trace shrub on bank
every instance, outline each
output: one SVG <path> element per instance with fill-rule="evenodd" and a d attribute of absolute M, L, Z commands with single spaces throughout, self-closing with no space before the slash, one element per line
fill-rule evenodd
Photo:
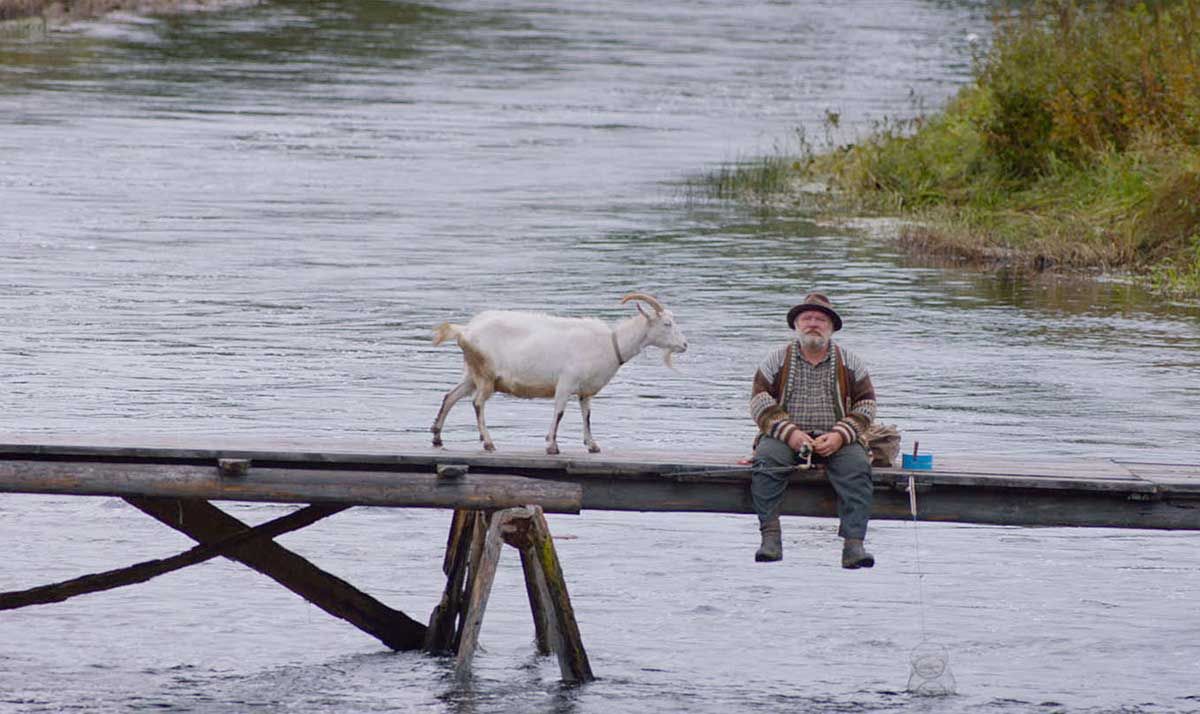
<path fill-rule="evenodd" d="M 858 143 L 790 163 L 804 181 L 818 175 L 828 180 L 837 207 L 902 214 L 920 219 L 924 227 L 906 236 L 912 244 L 938 253 L 1025 263 L 1036 267 L 1125 268 L 1142 271 L 1164 289 L 1200 293 L 1200 0 L 1146 3 L 1087 3 L 1061 0 L 1037 3 L 1017 14 L 998 18 L 992 48 L 977 63 L 974 82 L 959 93 L 939 115 L 883 124 Z"/>

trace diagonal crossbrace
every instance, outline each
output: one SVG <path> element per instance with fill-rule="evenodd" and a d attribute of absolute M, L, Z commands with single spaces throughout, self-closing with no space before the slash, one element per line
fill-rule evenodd
<path fill-rule="evenodd" d="M 15 609 L 33 605 L 61 602 L 80 595 L 108 590 L 147 581 L 155 577 L 212 559 L 241 544 L 258 539 L 270 539 L 307 526 L 350 507 L 340 506 L 311 505 L 294 512 L 210 544 L 196 546 L 175 556 L 142 562 L 124 568 L 85 575 L 69 580 L 23 590 L 0 593 L 0 610 Z"/>
<path fill-rule="evenodd" d="M 347 582 L 320 569 L 302 557 L 272 541 L 259 539 L 237 545 L 222 554 L 267 576 L 332 615 L 345 620 L 378 639 L 393 650 L 414 650 L 422 647 L 426 627 L 402 612 L 391 608 L 355 588 Z M 245 524 L 203 500 L 131 496 L 124 499 L 154 518 L 204 544 L 214 544 L 247 528 Z"/>

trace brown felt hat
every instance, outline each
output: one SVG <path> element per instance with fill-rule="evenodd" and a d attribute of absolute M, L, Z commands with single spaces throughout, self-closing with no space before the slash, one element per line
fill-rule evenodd
<path fill-rule="evenodd" d="M 813 310 L 823 312 L 831 318 L 835 331 L 840 330 L 842 326 L 842 319 L 834 309 L 828 297 L 820 293 L 809 293 L 801 302 L 790 309 L 787 315 L 787 321 L 790 328 L 794 329 L 794 322 L 797 316 L 803 312 Z"/>

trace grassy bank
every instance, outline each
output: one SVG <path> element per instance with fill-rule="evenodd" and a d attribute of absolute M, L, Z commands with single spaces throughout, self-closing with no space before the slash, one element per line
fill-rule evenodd
<path fill-rule="evenodd" d="M 1200 295 L 1200 0 L 1148 3 L 1084 3 L 1061 0 L 1039 3 L 1015 15 L 998 18 L 993 46 L 976 64 L 974 81 L 957 95 L 940 114 L 897 123 L 880 123 L 868 136 L 847 147 L 801 148 L 797 156 L 783 154 L 711 177 L 718 192 L 754 201 L 798 200 L 831 211 L 896 215 L 912 221 L 901 237 L 914 250 L 1033 269 L 1118 270 L 1136 273 L 1163 291 Z M 818 180 L 826 191 L 811 190 Z"/>

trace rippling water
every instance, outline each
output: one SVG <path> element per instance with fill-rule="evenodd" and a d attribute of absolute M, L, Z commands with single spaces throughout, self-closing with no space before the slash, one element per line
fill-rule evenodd
<path fill-rule="evenodd" d="M 1151 297 L 1117 282 L 1025 281 L 910 262 L 872 232 L 694 199 L 684 187 L 707 169 L 787 145 L 797 126 L 819 137 L 826 112 L 839 112 L 847 138 L 880 119 L 936 104 L 967 78 L 974 34 L 987 37 L 987 5 L 970 2 L 777 3 L 399 3 L 279 2 L 167 20 L 123 17 L 75 26 L 42 42 L 0 44 L 0 373 L 7 388 L 0 424 L 11 439 L 129 443 L 174 440 L 404 448 L 423 446 L 439 399 L 461 370 L 454 349 L 429 345 L 431 326 L 497 305 L 620 319 L 619 295 L 636 288 L 657 294 L 675 310 L 692 346 L 670 373 L 653 354 L 639 355 L 597 399 L 592 423 L 607 454 L 640 447 L 743 453 L 753 430 L 744 408 L 750 373 L 769 345 L 787 338 L 782 314 L 810 287 L 831 292 L 847 319 L 842 342 L 866 357 L 881 396 L 881 417 L 942 458 L 1110 457 L 1198 462 L 1200 309 Z M 912 524 L 875 524 L 870 541 L 881 565 L 869 573 L 840 571 L 831 521 L 788 519 L 782 567 L 750 563 L 756 535 L 752 517 L 589 513 L 552 521 L 598 683 L 562 689 L 553 663 L 534 657 L 516 558 L 502 562 L 471 684 L 455 685 L 443 660 L 383 652 L 376 643 L 240 566 L 212 562 L 140 586 L 0 615 L 0 710 L 363 711 L 964 711 L 1200 711 L 1200 567 L 1196 534 L 921 525 L 919 537 L 925 596 L 921 607 Z M 116 500 L 3 496 L 0 539 L 7 547 L 0 589 L 16 589 L 168 554 L 187 543 Z M 418 620 L 435 604 L 447 513 L 356 509 L 282 541 Z M 930 634 L 948 645 L 960 696 L 929 702 L 903 693 L 924 610 Z M 546 403 L 495 399 L 488 420 L 500 448 L 537 448 L 550 420 Z M 476 449 L 471 410 L 459 407 L 444 434 L 450 448 Z M 257 523 L 287 509 L 241 504 L 233 513 Z M 568 411 L 561 442 L 578 451 L 578 413 Z"/>

